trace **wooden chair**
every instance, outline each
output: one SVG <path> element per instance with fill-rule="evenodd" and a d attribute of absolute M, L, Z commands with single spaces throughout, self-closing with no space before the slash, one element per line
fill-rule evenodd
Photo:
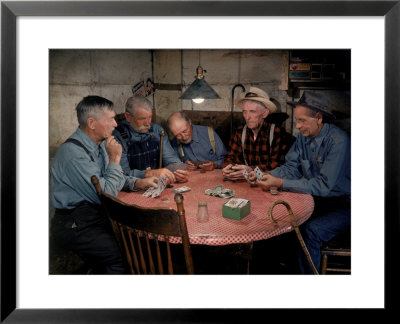
<path fill-rule="evenodd" d="M 321 249 L 321 274 L 327 274 L 328 272 L 341 273 L 351 273 L 350 264 L 351 251 L 350 238 L 350 231 L 349 231 L 335 237 L 331 240 L 324 244 Z M 335 263 L 331 262 L 334 258 L 339 259 L 336 257 L 347 257 L 346 262 Z M 329 261 L 328 257 L 332 257 Z"/>
<path fill-rule="evenodd" d="M 96 176 L 92 176 L 91 180 L 111 222 L 115 236 L 120 246 L 123 255 L 125 255 L 131 274 L 163 274 L 167 271 L 169 275 L 174 273 L 171 249 L 169 237 L 173 236 L 182 238 L 183 253 L 188 274 L 194 274 L 194 269 L 183 204 L 183 197 L 180 193 L 175 195 L 175 199 L 177 206 L 177 211 L 170 208 L 163 208 L 159 207 L 149 208 L 126 204 L 114 197 L 103 192 Z M 166 264 L 166 270 L 164 266 L 164 261 Z"/>

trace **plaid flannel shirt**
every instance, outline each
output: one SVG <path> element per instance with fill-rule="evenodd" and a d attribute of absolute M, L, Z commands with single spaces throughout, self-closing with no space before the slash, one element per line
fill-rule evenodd
<path fill-rule="evenodd" d="M 244 145 L 244 150 L 246 161 L 249 166 L 259 166 L 260 169 L 264 170 L 271 170 L 285 163 L 285 156 L 292 144 L 294 138 L 282 127 L 275 125 L 273 141 L 271 147 L 269 141 L 269 136 L 271 124 L 264 120 L 263 124 L 255 140 L 254 141 L 253 131 L 248 128 L 247 127 Z M 243 125 L 235 130 L 236 131 L 229 143 L 229 150 L 224 159 L 223 167 L 229 164 L 245 164 L 242 151 L 242 137 Z"/>

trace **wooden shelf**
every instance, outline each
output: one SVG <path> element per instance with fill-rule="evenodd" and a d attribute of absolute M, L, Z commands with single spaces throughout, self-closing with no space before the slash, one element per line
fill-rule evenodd
<path fill-rule="evenodd" d="M 289 86 L 290 88 L 301 89 L 331 89 L 346 90 L 350 90 L 350 88 L 351 84 L 349 80 L 342 80 L 320 79 L 289 79 Z"/>

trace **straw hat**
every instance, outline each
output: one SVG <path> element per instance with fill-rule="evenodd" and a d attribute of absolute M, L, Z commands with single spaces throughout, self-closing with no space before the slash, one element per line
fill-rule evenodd
<path fill-rule="evenodd" d="M 242 107 L 243 101 L 245 100 L 249 100 L 256 101 L 261 103 L 272 113 L 277 111 L 277 107 L 276 106 L 270 99 L 269 95 L 264 91 L 258 88 L 254 87 L 250 87 L 249 91 L 245 94 L 245 97 L 238 99 L 236 103 L 238 106 Z"/>

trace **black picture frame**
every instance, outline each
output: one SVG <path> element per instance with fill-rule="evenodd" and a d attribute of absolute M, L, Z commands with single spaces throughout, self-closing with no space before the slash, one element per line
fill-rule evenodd
<path fill-rule="evenodd" d="M 400 1 L 210 1 L 184 1 L 91 1 L 87 2 L 65 1 L 1 1 L 1 284 L 1 322 L 10 323 L 98 323 L 147 323 L 151 322 L 198 323 L 202 322 L 225 323 L 236 323 L 246 315 L 250 318 L 264 318 L 273 316 L 278 310 L 252 309 L 201 309 L 33 309 L 16 309 L 16 278 L 16 139 L 16 20 L 18 16 L 384 16 L 385 20 L 385 164 L 385 197 L 384 201 L 385 219 L 385 308 L 376 310 L 382 322 L 397 306 L 396 299 L 399 280 L 396 273 L 395 260 L 398 254 L 399 220 L 399 146 L 400 68 L 399 64 L 400 52 Z M 330 320 L 344 320 L 339 313 L 328 309 Z M 291 310 L 291 316 L 302 316 L 302 310 Z M 374 152 L 372 147 L 370 152 L 365 154 L 374 159 Z M 292 293 L 301 294 L 294 287 Z M 370 177 L 374 177 L 372 164 Z M 375 108 L 375 113 L 379 113 L 379 108 Z"/>

